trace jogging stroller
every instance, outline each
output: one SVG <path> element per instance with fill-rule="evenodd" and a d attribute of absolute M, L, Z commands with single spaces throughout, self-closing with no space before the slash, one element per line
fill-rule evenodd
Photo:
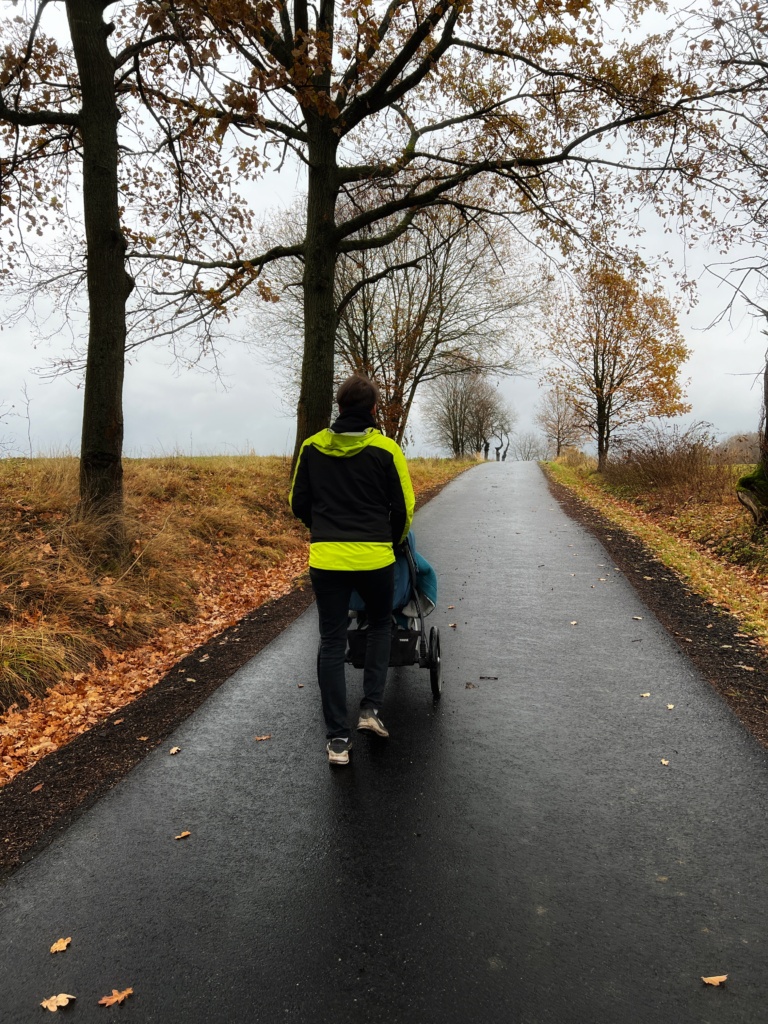
<path fill-rule="evenodd" d="M 416 550 L 414 535 L 411 531 L 396 552 L 394 605 L 389 666 L 394 667 L 417 665 L 429 669 L 431 690 L 435 699 L 440 698 L 442 687 L 442 671 L 439 628 L 432 627 L 427 635 L 424 619 L 436 607 L 437 583 L 434 570 Z M 367 639 L 365 607 L 359 595 L 354 592 L 350 604 L 350 620 L 355 619 L 355 626 L 347 631 L 346 661 L 356 668 L 364 668 Z"/>

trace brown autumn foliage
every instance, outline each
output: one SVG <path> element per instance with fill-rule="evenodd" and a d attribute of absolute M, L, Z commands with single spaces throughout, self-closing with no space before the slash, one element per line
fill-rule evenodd
<path fill-rule="evenodd" d="M 127 565 L 104 566 L 89 560 L 89 530 L 97 539 L 100 531 L 75 517 L 79 476 L 76 458 L 4 460 L 0 462 L 0 701 L 5 709 L 0 718 L 0 785 L 132 700 L 157 682 L 178 660 L 264 602 L 288 592 L 306 572 L 307 534 L 288 509 L 289 460 L 278 457 L 242 456 L 127 460 L 126 475 L 130 495 L 125 522 L 132 553 Z M 417 495 L 451 479 L 469 463 L 414 459 L 409 464 Z"/>
<path fill-rule="evenodd" d="M 576 271 L 574 289 L 557 303 L 546 349 L 555 362 L 546 375 L 548 380 L 565 394 L 573 406 L 578 421 L 597 444 L 599 469 L 605 469 L 614 433 L 654 416 L 674 416 L 688 411 L 678 371 L 690 352 L 680 332 L 673 306 L 658 285 L 645 284 L 613 266 L 594 261 Z"/>

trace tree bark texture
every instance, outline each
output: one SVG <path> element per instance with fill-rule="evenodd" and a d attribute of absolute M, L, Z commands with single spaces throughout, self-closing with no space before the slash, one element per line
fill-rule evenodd
<path fill-rule="evenodd" d="M 602 472 L 606 467 L 608 458 L 609 446 L 609 416 L 602 400 L 598 397 L 598 405 L 596 421 L 596 426 L 598 454 L 598 471 Z"/>
<path fill-rule="evenodd" d="M 66 9 L 80 81 L 81 95 L 80 127 L 83 151 L 83 196 L 87 254 L 87 284 L 89 307 L 89 333 L 85 381 L 80 470 L 80 500 L 85 514 L 96 512 L 121 513 L 123 500 L 122 477 L 123 414 L 122 407 L 126 333 L 126 302 L 133 283 L 125 268 L 126 243 L 121 230 L 118 205 L 118 110 L 115 92 L 115 64 L 106 42 L 111 28 L 103 22 L 103 0 L 67 0 Z"/>
<path fill-rule="evenodd" d="M 294 457 L 295 462 L 302 443 L 307 437 L 329 425 L 332 414 L 334 353 L 337 322 L 334 283 L 337 249 L 335 211 L 338 193 L 337 166 L 337 140 L 333 134 L 330 123 L 318 117 L 308 118 L 309 158 L 306 236 L 305 240 L 303 286 L 304 304 L 304 349 L 300 392 L 297 411 L 297 433 Z"/>

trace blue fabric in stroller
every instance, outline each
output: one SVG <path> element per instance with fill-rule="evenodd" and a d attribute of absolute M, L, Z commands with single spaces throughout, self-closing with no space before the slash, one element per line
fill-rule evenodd
<path fill-rule="evenodd" d="M 394 626 L 391 637 L 390 666 L 418 665 L 429 669 L 432 692 L 435 699 L 441 695 L 442 675 L 439 630 L 433 627 L 427 635 L 424 619 L 437 605 L 437 576 L 431 565 L 416 550 L 414 536 L 412 530 L 396 554 L 393 611 Z M 363 601 L 355 591 L 350 601 L 350 619 L 357 619 L 356 627 L 347 630 L 347 661 L 357 668 L 364 668 L 367 634 Z"/>
<path fill-rule="evenodd" d="M 393 598 L 393 611 L 397 625 L 403 628 L 421 629 L 421 623 L 412 621 L 418 618 L 418 607 L 413 595 L 414 585 L 418 593 L 418 604 L 424 617 L 429 615 L 437 605 L 437 578 L 435 570 L 417 550 L 414 532 L 411 530 L 405 538 L 412 554 L 416 572 L 415 581 L 411 579 L 411 571 L 408 560 L 404 552 L 396 550 L 394 593 Z M 350 602 L 350 611 L 356 613 L 364 611 L 365 605 L 358 593 L 353 591 Z"/>

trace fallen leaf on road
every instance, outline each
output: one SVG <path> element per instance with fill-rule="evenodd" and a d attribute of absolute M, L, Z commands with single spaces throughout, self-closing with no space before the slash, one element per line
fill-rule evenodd
<path fill-rule="evenodd" d="M 119 719 L 115 720 L 113 724 L 116 725 L 122 724 L 124 721 L 123 717 Z"/>
<path fill-rule="evenodd" d="M 447 606 L 448 610 L 452 610 L 456 607 L 454 605 L 451 605 Z"/>
<path fill-rule="evenodd" d="M 192 677 L 185 677 L 185 681 L 192 683 L 196 682 L 196 679 Z"/>
<path fill-rule="evenodd" d="M 572 626 L 574 626 L 578 624 L 578 620 L 574 620 L 570 622 L 571 627 Z"/>
<path fill-rule="evenodd" d="M 264 741 L 269 740 L 272 738 L 272 734 L 264 734 L 266 735 L 254 736 L 254 740 L 257 741 Z"/>
<path fill-rule="evenodd" d="M 32 793 L 36 793 L 40 791 L 43 787 L 44 783 L 40 783 L 33 787 L 31 791 Z"/>
<path fill-rule="evenodd" d="M 457 623 L 449 623 L 449 627 L 453 629 L 456 629 L 457 627 Z"/>
<path fill-rule="evenodd" d="M 642 621 L 642 618 L 644 617 L 638 616 L 632 616 L 633 620 L 638 621 Z"/>
<path fill-rule="evenodd" d="M 180 752 L 181 748 L 177 746 L 171 747 L 169 753 L 172 755 L 178 754 Z"/>
<path fill-rule="evenodd" d="M 103 997 L 98 1002 L 99 1005 L 107 1006 L 111 1006 L 117 1003 L 122 1004 L 129 995 L 133 993 L 133 988 L 128 988 L 120 992 L 114 988 L 111 995 Z"/>
<path fill-rule="evenodd" d="M 673 704 L 667 704 L 667 709 L 670 710 L 674 709 L 675 705 Z"/>
<path fill-rule="evenodd" d="M 300 688 L 304 688 L 305 684 L 297 684 L 297 687 Z"/>
<path fill-rule="evenodd" d="M 53 1012 L 57 1012 L 58 1008 L 67 1006 L 71 1000 L 73 1000 L 77 997 L 68 994 L 60 993 L 42 1001 L 40 1005 L 44 1008 Z"/>
<path fill-rule="evenodd" d="M 138 737 L 138 740 L 142 742 L 147 741 L 148 741 L 150 737 L 148 736 L 142 736 Z"/>
<path fill-rule="evenodd" d="M 756 668 L 742 664 L 737 664 L 737 666 L 736 667 L 746 671 L 753 672 L 754 672 Z"/>
<path fill-rule="evenodd" d="M 652 695 L 648 692 L 646 693 L 642 693 L 639 695 L 643 698 L 648 698 Z"/>
<path fill-rule="evenodd" d="M 191 835 L 191 831 L 182 831 L 179 835 L 175 836 L 174 839 L 179 840 L 187 837 Z"/>
<path fill-rule="evenodd" d="M 643 579 L 649 581 L 653 580 L 653 577 L 647 576 L 643 576 Z"/>
<path fill-rule="evenodd" d="M 55 953 L 60 952 L 65 950 L 71 942 L 71 936 L 66 938 L 62 938 L 58 940 L 51 946 L 50 951 L 51 953 Z"/>
<path fill-rule="evenodd" d="M 668 759 L 661 759 L 660 763 L 665 766 L 668 766 L 670 762 L 669 761 Z"/>
<path fill-rule="evenodd" d="M 728 975 L 721 976 L 716 976 L 706 977 L 702 976 L 702 980 L 705 984 L 715 986 L 719 986 L 725 983 Z"/>

